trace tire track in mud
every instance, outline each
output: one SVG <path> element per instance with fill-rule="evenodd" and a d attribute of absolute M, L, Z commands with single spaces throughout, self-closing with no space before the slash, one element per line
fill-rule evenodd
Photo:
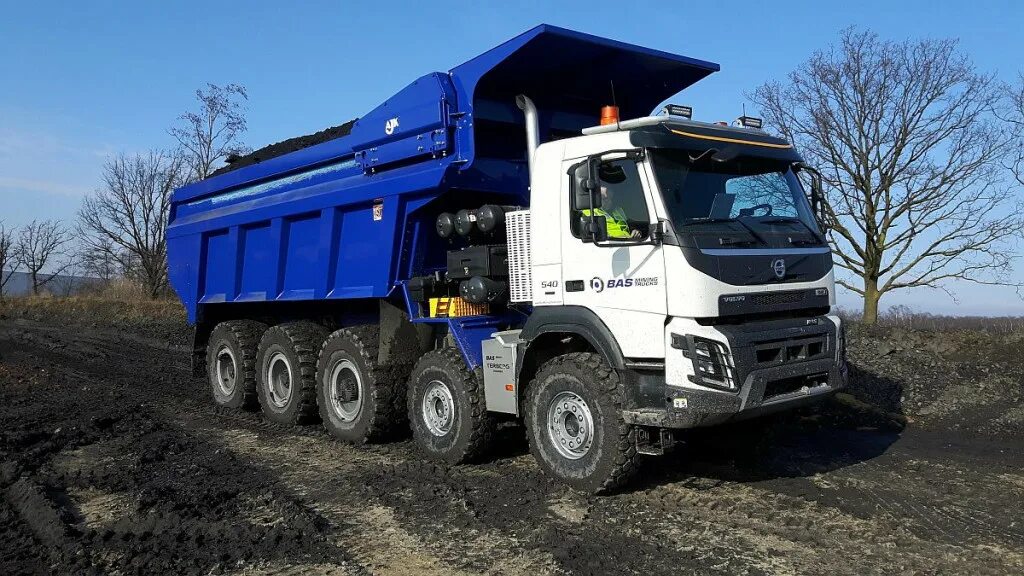
<path fill-rule="evenodd" d="M 346 527 L 327 523 L 287 489 L 270 492 L 265 488 L 278 482 L 262 462 L 228 457 L 205 439 L 191 434 L 176 423 L 184 415 L 201 413 L 200 403 L 184 399 L 191 385 L 175 390 L 171 385 L 184 382 L 173 358 L 128 345 L 118 349 L 116 337 L 69 338 L 70 342 L 61 341 L 44 328 L 41 337 L 20 337 L 22 333 L 0 333 L 7 375 L 13 378 L 7 391 L 25 392 L 34 399 L 39 415 L 50 414 L 50 431 L 31 431 L 5 408 L 0 413 L 15 432 L 1 432 L 0 457 L 11 458 L 19 473 L 45 488 L 26 492 L 27 479 L 16 480 L 8 490 L 9 500 L 25 519 L 39 518 L 29 524 L 52 571 L 71 573 L 147 570 L 180 573 L 208 573 L 213 569 L 258 567 L 261 572 L 324 562 L 344 569 L 343 573 L 367 573 L 329 541 Z M 87 489 L 132 500 L 133 508 L 104 524 L 89 526 L 80 513 L 82 506 L 67 495 L 81 495 Z M 263 500 L 272 514 L 262 522 L 238 522 L 246 500 Z M 74 469 L 60 469 L 58 456 L 89 448 L 101 455 Z M 48 501 L 63 513 L 61 518 L 32 512 Z M 178 415 L 162 419 L 153 405 L 175 406 Z M 62 543 L 50 534 L 69 530 L 79 535 Z M 44 372 L 38 368 L 44 364 L 52 367 Z M 92 423 L 78 428 L 76 422 Z"/>
<path fill-rule="evenodd" d="M 516 428 L 506 430 L 506 453 L 482 465 L 450 467 L 422 462 L 410 441 L 356 448 L 334 442 L 318 427 L 290 428 L 270 423 L 257 414 L 217 408 L 208 403 L 205 383 L 189 377 L 188 350 L 111 330 L 79 330 L 21 321 L 14 327 L 0 325 L 0 378 L 12 402 L 0 414 L 15 425 L 0 433 L 0 460 L 10 460 L 45 499 L 70 514 L 86 536 L 71 535 L 63 552 L 42 555 L 42 566 L 86 567 L 73 556 L 87 545 L 100 551 L 86 559 L 110 566 L 133 566 L 128 554 L 141 549 L 154 564 L 185 574 L 217 568 L 236 574 L 278 574 L 318 572 L 406 574 L 455 573 L 723 573 L 738 574 L 830 572 L 850 575 L 879 571 L 1009 573 L 1024 571 L 1019 526 L 1008 525 L 998 509 L 1019 505 L 1020 477 L 1006 470 L 972 470 L 955 459 L 936 464 L 936 455 L 913 444 L 876 455 L 848 454 L 800 440 L 800 434 L 823 434 L 796 426 L 795 434 L 756 443 L 753 456 L 721 458 L 707 453 L 737 450 L 736 440 L 684 449 L 667 459 L 647 462 L 647 479 L 623 494 L 600 498 L 577 494 L 541 475 Z M 228 519 L 241 526 L 243 553 L 224 562 L 175 539 L 188 531 L 210 534 L 219 553 L 217 524 Z M 252 547 L 274 527 L 295 518 L 306 518 L 314 546 L 282 547 L 275 556 Z M 924 452 L 926 465 L 918 475 L 961 478 L 948 495 L 903 469 Z M 167 523 L 182 522 L 188 529 L 157 530 L 162 549 L 141 542 L 152 509 Z M 190 491 L 188 484 L 218 475 L 238 484 L 213 480 L 212 491 Z M 25 541 L 27 525 L 16 520 L 8 530 L 12 542 Z M 984 497 L 970 498 L 966 485 L 975 484 Z M 0 517 L 21 518 L 4 504 Z M 207 517 L 195 510 L 205 506 L 219 510 Z M 5 544 L 0 561 L 11 558 Z"/>

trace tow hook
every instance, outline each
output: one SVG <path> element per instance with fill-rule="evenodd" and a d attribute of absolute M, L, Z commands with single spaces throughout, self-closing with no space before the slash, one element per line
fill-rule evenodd
<path fill-rule="evenodd" d="M 672 430 L 663 428 L 644 426 L 637 426 L 636 441 L 636 448 L 638 453 L 647 455 L 660 456 L 673 447 L 675 443 L 675 439 Z"/>

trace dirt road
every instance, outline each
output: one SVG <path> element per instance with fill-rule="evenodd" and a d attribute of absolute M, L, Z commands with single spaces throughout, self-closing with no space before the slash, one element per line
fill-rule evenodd
<path fill-rule="evenodd" d="M 1024 439 L 897 427 L 836 402 L 819 410 L 774 419 L 769 425 L 749 424 L 694 433 L 672 456 L 647 461 L 641 481 L 622 494 L 599 498 L 578 494 L 543 476 L 528 453 L 520 427 L 502 429 L 502 450 L 486 464 L 451 468 L 422 462 L 410 440 L 356 449 L 331 440 L 318 427 L 284 428 L 266 423 L 259 414 L 213 409 L 203 381 L 190 377 L 184 330 L 153 330 L 0 317 L 0 573 L 473 574 L 804 574 L 935 573 L 1018 574 L 1024 572 Z"/>

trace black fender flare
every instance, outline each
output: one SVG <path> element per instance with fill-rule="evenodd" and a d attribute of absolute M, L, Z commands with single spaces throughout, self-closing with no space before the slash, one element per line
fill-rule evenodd
<path fill-rule="evenodd" d="M 611 367 L 622 371 L 625 367 L 625 359 L 620 347 L 609 329 L 596 313 L 582 306 L 565 305 L 563 306 L 543 306 L 534 308 L 523 327 L 520 338 L 524 345 L 523 350 L 524 359 L 529 355 L 531 342 L 543 334 L 552 333 L 576 334 L 585 339 L 595 351 L 601 354 Z M 524 363 L 520 361 L 520 371 Z"/>

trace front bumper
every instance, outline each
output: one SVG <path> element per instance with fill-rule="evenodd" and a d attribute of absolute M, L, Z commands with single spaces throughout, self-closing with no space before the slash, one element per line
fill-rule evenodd
<path fill-rule="evenodd" d="M 650 372 L 633 374 L 637 392 L 635 405 L 623 412 L 625 420 L 631 424 L 669 428 L 690 428 L 749 418 L 815 403 L 847 386 L 848 374 L 839 325 L 824 318 L 816 327 L 808 327 L 805 320 L 791 326 L 777 323 L 733 326 L 719 332 L 719 339 L 728 345 L 733 360 L 732 373 L 738 384 L 733 391 L 719 390 L 691 383 L 700 379 L 689 375 L 685 386 L 678 385 L 678 376 L 670 383 L 673 371 Z M 766 340 L 774 345 L 805 341 L 816 336 L 824 340 L 827 349 L 816 357 L 775 363 L 758 362 L 758 350 L 764 350 Z M 682 355 L 686 352 L 672 350 Z"/>

